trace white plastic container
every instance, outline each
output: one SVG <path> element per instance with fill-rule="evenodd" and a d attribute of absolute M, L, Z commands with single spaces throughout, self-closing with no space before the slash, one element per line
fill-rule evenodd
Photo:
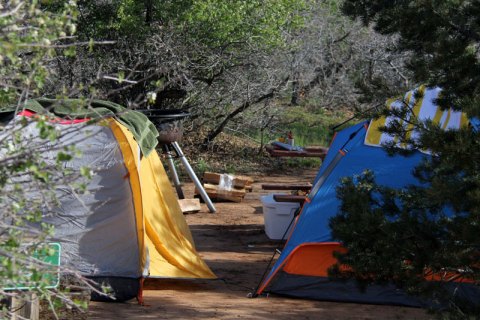
<path fill-rule="evenodd" d="M 290 225 L 289 229 L 284 238 L 286 240 L 292 230 L 293 223 L 292 220 L 294 216 L 295 211 L 300 207 L 300 203 L 286 202 L 276 202 L 273 198 L 273 194 L 269 194 L 271 195 L 262 196 L 261 199 L 263 206 L 263 210 L 265 230 L 266 234 L 270 239 L 275 240 L 280 240 L 289 226 Z M 290 222 L 292 222 L 291 226 Z"/>

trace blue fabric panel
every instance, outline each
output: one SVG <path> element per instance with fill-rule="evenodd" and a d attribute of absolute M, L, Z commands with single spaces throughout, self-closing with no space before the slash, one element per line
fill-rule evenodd
<path fill-rule="evenodd" d="M 480 129 L 480 119 L 478 118 L 471 118 L 470 120 L 470 124 L 471 124 L 475 132 L 478 132 Z"/>

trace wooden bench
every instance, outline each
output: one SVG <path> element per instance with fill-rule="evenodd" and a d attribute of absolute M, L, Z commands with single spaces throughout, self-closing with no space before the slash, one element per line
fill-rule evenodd
<path fill-rule="evenodd" d="M 278 202 L 293 202 L 302 204 L 305 202 L 306 196 L 293 195 L 289 195 L 278 194 L 274 195 L 273 196 L 274 200 Z"/>
<path fill-rule="evenodd" d="M 265 190 L 295 190 L 308 191 L 312 188 L 312 184 L 307 182 L 307 183 L 284 184 L 262 184 L 262 189 Z"/>
<path fill-rule="evenodd" d="M 307 182 L 307 183 L 283 184 L 262 184 L 262 190 L 297 190 L 307 192 L 312 188 L 312 184 Z M 273 197 L 275 201 L 280 202 L 293 202 L 301 204 L 305 202 L 306 196 L 304 195 L 298 195 L 278 194 L 274 194 Z"/>

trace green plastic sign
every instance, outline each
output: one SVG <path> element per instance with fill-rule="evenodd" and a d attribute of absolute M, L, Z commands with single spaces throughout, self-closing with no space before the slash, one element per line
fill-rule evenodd
<path fill-rule="evenodd" d="M 61 247 L 60 243 L 48 243 L 45 248 L 39 251 L 34 251 L 33 258 L 38 260 L 50 266 L 46 268 L 53 270 L 50 272 L 45 272 L 40 275 L 40 279 L 31 284 L 9 284 L 7 288 L 3 288 L 3 290 L 28 290 L 36 288 L 35 282 L 37 284 L 41 282 L 46 283 L 46 287 L 45 285 L 44 288 L 51 289 L 58 287 L 60 280 L 59 272 L 58 268 L 53 268 L 60 266 Z M 27 278 L 33 277 L 33 274 L 29 274 L 23 275 Z"/>

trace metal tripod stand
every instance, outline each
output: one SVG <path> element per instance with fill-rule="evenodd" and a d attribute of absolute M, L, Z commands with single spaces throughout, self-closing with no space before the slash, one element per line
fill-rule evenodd
<path fill-rule="evenodd" d="M 162 149 L 166 155 L 166 157 L 171 174 L 171 179 L 172 179 L 179 198 L 184 199 L 184 195 L 173 159 L 175 158 L 179 158 L 185 169 L 190 178 L 193 182 L 200 195 L 206 204 L 208 208 L 211 213 L 215 213 L 216 209 L 212 202 L 192 168 L 180 147 L 176 141 L 168 143 L 162 145 Z M 172 155 L 174 151 L 177 155 Z"/>

